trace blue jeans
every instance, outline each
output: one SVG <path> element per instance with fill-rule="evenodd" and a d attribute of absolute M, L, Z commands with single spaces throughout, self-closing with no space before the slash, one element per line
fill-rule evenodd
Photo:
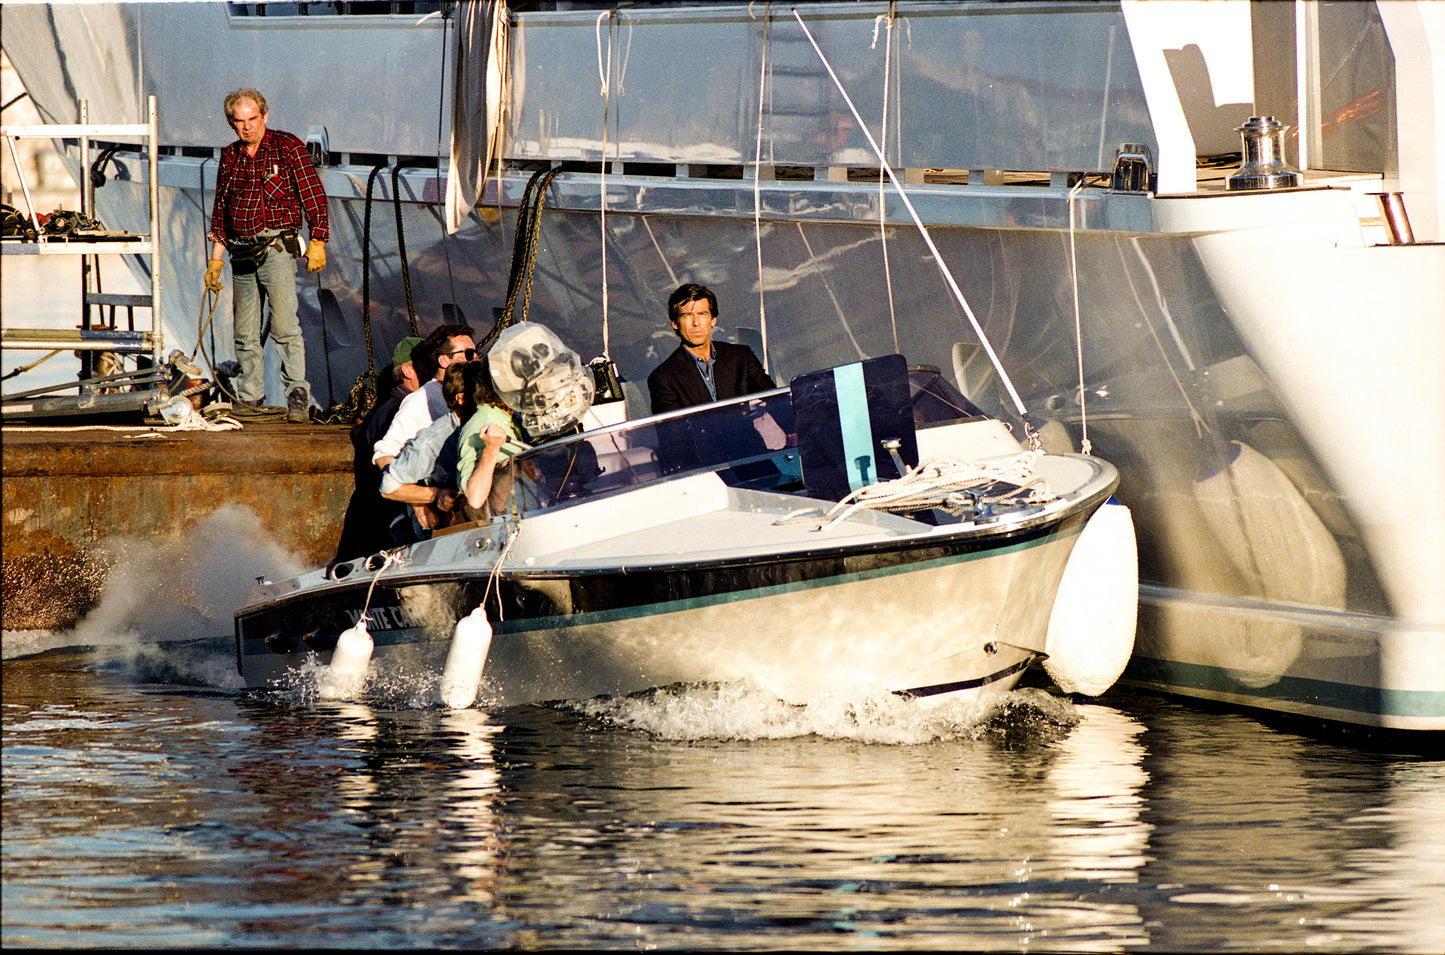
<path fill-rule="evenodd" d="M 242 374 L 236 379 L 237 399 L 250 402 L 264 399 L 264 345 L 261 332 L 264 309 L 269 301 L 271 316 L 270 335 L 280 355 L 283 391 L 287 396 L 297 386 L 310 393 L 306 378 L 305 347 L 297 311 L 297 260 L 288 253 L 272 248 L 259 268 L 237 272 L 233 259 L 233 312 L 235 347 Z"/>

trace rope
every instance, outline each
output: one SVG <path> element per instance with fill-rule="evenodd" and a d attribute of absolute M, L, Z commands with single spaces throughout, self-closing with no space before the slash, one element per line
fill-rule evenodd
<path fill-rule="evenodd" d="M 222 431 L 243 429 L 243 424 L 225 415 L 218 415 L 212 420 L 193 410 L 186 420 L 175 425 L 165 426 L 143 425 L 87 425 L 63 427 L 45 426 L 25 427 L 7 426 L 3 429 L 5 433 L 36 433 L 40 432 L 67 433 L 85 431 L 139 432 L 131 436 L 137 439 L 152 438 L 179 431 Z"/>
<path fill-rule="evenodd" d="M 325 411 L 317 414 L 315 420 L 322 424 L 356 424 L 362 419 L 375 403 L 377 397 L 371 374 L 361 373 L 354 382 L 345 401 L 336 404 Z"/>
<path fill-rule="evenodd" d="M 62 353 L 64 349 L 52 351 L 33 362 L 16 368 L 0 377 L 0 380 L 6 380 L 31 370 L 46 361 Z"/>
<path fill-rule="evenodd" d="M 884 75 L 882 116 L 880 124 L 880 147 L 886 147 L 890 86 L 894 65 L 892 55 L 892 45 L 893 31 L 897 23 L 895 0 L 890 0 L 888 13 L 876 16 L 872 48 L 876 49 L 879 26 L 886 25 Z M 880 166 L 879 177 L 879 234 L 895 353 L 901 353 L 894 298 L 886 228 L 886 190 L 887 178 Z"/>
<path fill-rule="evenodd" d="M 201 201 L 200 208 L 203 214 L 209 216 L 206 210 L 212 208 L 212 204 L 207 202 L 206 198 L 205 177 L 205 168 L 207 164 L 218 161 L 209 156 L 202 160 L 198 168 L 198 185 Z M 211 340 L 210 344 L 212 356 L 217 354 L 214 325 L 210 331 Z M 203 259 L 209 259 L 209 250 L 206 243 L 208 239 L 203 237 L 202 255 Z M 198 346 L 200 342 L 200 333 L 198 329 Z"/>
<path fill-rule="evenodd" d="M 214 352 L 215 346 L 213 338 L 211 347 L 212 351 L 208 353 L 203 344 L 204 337 L 208 329 L 213 330 L 214 316 L 220 301 L 220 294 L 206 289 L 203 294 L 198 313 L 198 326 L 196 346 L 193 350 L 188 360 L 194 363 L 197 353 L 201 356 L 212 377 L 215 387 L 220 395 L 234 404 L 240 400 L 224 383 L 216 367 Z M 211 383 L 205 383 L 205 387 L 209 388 Z"/>
<path fill-rule="evenodd" d="M 378 567 L 368 588 L 366 599 L 363 606 L 363 610 L 358 618 L 357 623 L 362 624 L 368 622 L 367 612 L 377 583 L 381 575 L 386 569 L 394 564 L 404 563 L 404 559 L 401 548 L 391 551 L 384 551 L 383 563 Z"/>
<path fill-rule="evenodd" d="M 826 292 L 838 321 L 859 359 L 866 359 L 868 354 L 857 340 L 847 316 L 827 278 L 827 270 L 822 267 L 819 259 L 805 233 L 802 221 L 798 220 L 795 224 L 808 256 L 808 260 L 814 267 L 816 276 Z"/>
<path fill-rule="evenodd" d="M 363 416 L 375 402 L 379 383 L 374 350 L 370 290 L 371 268 L 371 225 L 375 182 L 386 166 L 381 163 L 372 169 L 369 175 L 365 194 L 362 242 L 362 299 L 363 323 L 368 369 L 357 376 L 345 401 L 321 413 L 316 419 L 321 423 L 329 424 L 353 422 Z M 406 279 L 409 312 L 411 308 L 411 293 L 408 273 L 404 272 Z M 411 315 L 411 334 L 417 335 L 414 311 Z M 399 233 L 401 228 L 400 210 L 398 202 L 397 219 Z M 405 270 L 405 256 L 403 251 L 402 258 Z"/>
<path fill-rule="evenodd" d="M 1074 199 L 1085 182 L 1082 177 L 1068 192 L 1070 271 L 1074 317 L 1074 324 L 1078 379 L 1078 392 L 1081 426 L 1081 452 L 1086 455 L 1091 453 L 1091 444 L 1088 434 L 1082 349 L 1081 315 L 1077 271 L 1075 207 Z"/>
<path fill-rule="evenodd" d="M 770 372 L 765 301 L 766 284 L 764 275 L 761 220 L 761 178 L 763 130 L 763 120 L 766 101 L 769 31 L 772 16 L 765 15 L 763 21 L 762 49 L 760 59 L 759 95 L 758 116 L 756 131 L 754 181 L 753 185 L 755 242 L 758 279 L 759 319 L 763 350 L 762 361 L 764 369 Z"/>
<path fill-rule="evenodd" d="M 821 517 L 820 530 L 833 526 L 861 510 L 913 511 L 937 507 L 958 515 L 1002 502 L 1035 504 L 1054 499 L 1040 485 L 1043 478 L 1034 472 L 1034 463 L 1044 452 L 1031 448 L 1005 463 L 991 464 L 950 457 L 931 458 L 910 469 L 899 478 L 866 486 L 853 491 Z M 817 509 L 801 509 L 779 519 L 778 524 L 806 522 L 820 518 Z M 990 485 L 1007 485 L 1004 489 L 992 494 L 980 493 Z"/>
<path fill-rule="evenodd" d="M 798 11 L 794 9 L 793 14 L 851 112 L 858 126 L 865 136 L 898 195 L 904 204 L 931 253 L 949 288 L 971 324 L 979 340 L 1015 405 L 1021 417 L 1027 417 L 1027 411 L 1002 364 L 983 331 L 977 319 L 903 187 L 889 164 L 846 90 Z"/>
<path fill-rule="evenodd" d="M 136 437 L 146 437 L 158 434 L 188 431 L 196 431 L 217 432 L 243 429 L 243 425 L 235 419 L 225 415 L 218 415 L 210 419 L 193 409 L 185 420 L 174 425 L 163 428 L 154 429 L 147 435 L 140 435 Z"/>
<path fill-rule="evenodd" d="M 546 189 L 562 169 L 560 165 L 548 170 L 538 170 L 528 181 L 519 211 L 514 241 L 514 249 L 507 302 L 493 327 L 479 344 L 479 351 L 485 351 L 503 328 L 519 320 L 525 321 L 529 306 L 531 285 L 535 266 L 535 253 L 540 231 L 541 212 L 545 202 Z M 516 318 L 516 305 L 518 297 L 522 298 L 521 319 Z"/>
<path fill-rule="evenodd" d="M 520 521 L 514 532 L 510 535 L 500 551 L 497 559 L 489 573 L 481 604 L 484 605 L 493 588 L 493 584 L 496 583 L 498 603 L 498 622 L 504 621 L 504 603 L 501 599 L 500 588 L 500 577 L 502 567 L 520 532 L 521 526 Z"/>
<path fill-rule="evenodd" d="M 449 5 L 444 5 L 440 14 L 443 21 L 443 29 L 441 33 L 441 55 L 437 107 L 437 141 L 435 153 L 436 165 L 434 180 L 434 185 L 439 196 L 445 197 L 446 191 L 441 171 L 443 151 L 444 107 L 446 102 L 447 68 L 447 49 L 450 44 L 449 35 L 452 28 L 452 11 Z M 450 300 L 455 302 L 457 297 L 450 253 L 451 249 L 450 234 L 443 221 L 441 240 L 446 266 Z"/>
<path fill-rule="evenodd" d="M 413 337 L 419 337 L 418 322 L 413 296 L 408 259 L 406 251 L 401 199 L 399 188 L 399 178 L 402 168 L 422 165 L 419 160 L 399 161 L 392 169 L 392 191 L 397 233 L 398 250 L 407 305 L 410 332 Z"/>
<path fill-rule="evenodd" d="M 363 282 L 362 294 L 364 331 L 366 342 L 369 373 L 374 376 L 376 372 L 372 339 L 370 281 L 372 203 L 375 180 L 386 166 L 378 164 L 371 172 L 368 179 L 364 205 L 363 250 L 362 260 Z"/>
<path fill-rule="evenodd" d="M 601 159 L 599 180 L 601 277 L 603 340 L 602 357 L 607 358 L 610 338 L 609 317 L 609 291 L 607 271 L 607 244 L 606 221 L 607 204 L 606 181 L 607 169 L 608 119 L 610 108 L 610 90 L 613 40 L 612 29 L 618 11 L 614 9 L 599 14 L 595 26 L 597 45 L 599 74 L 601 78 L 601 94 L 603 102 Z M 602 53 L 601 23 L 605 17 L 608 21 L 606 64 L 604 70 Z M 530 272 L 527 286 L 530 290 Z"/>
<path fill-rule="evenodd" d="M 522 304 L 521 321 L 526 321 L 529 313 L 530 299 L 535 269 L 535 254 L 540 235 L 541 213 L 545 200 L 546 189 L 555 175 L 561 171 L 559 167 L 547 176 L 534 198 L 535 207 L 529 223 L 529 237 L 525 267 L 525 278 L 522 296 Z M 517 319 L 514 314 L 511 318 L 514 323 Z"/>
<path fill-rule="evenodd" d="M 539 181 L 548 175 L 549 170 L 538 170 L 529 178 L 521 201 L 518 207 L 518 217 L 514 232 L 513 256 L 509 276 L 508 294 L 503 310 L 503 316 L 510 316 L 520 291 L 520 283 L 527 256 L 527 232 L 532 214 L 533 197 Z"/>

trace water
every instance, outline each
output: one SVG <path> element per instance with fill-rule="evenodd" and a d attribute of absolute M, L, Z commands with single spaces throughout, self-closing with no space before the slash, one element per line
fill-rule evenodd
<path fill-rule="evenodd" d="M 1026 687 L 996 709 L 926 708 L 885 697 L 788 706 L 744 686 L 674 688 L 626 700 L 452 712 L 421 699 L 326 704 L 300 693 L 249 694 L 239 689 L 225 605 L 253 563 L 285 564 L 240 512 L 217 516 L 191 552 L 131 541 L 124 553 L 141 571 L 117 577 L 100 608 L 74 632 L 3 634 L 3 945 L 42 947 L 480 947 L 484 948 L 929 949 L 1005 951 L 1439 951 L 1445 948 L 1445 761 L 1368 750 L 1119 690 L 1080 704 Z"/>

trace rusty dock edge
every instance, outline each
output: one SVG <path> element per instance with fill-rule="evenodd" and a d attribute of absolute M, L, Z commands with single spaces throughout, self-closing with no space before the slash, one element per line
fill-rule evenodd
<path fill-rule="evenodd" d="M 340 425 L 289 425 L 279 421 L 248 423 L 239 431 L 193 431 L 5 428 L 3 432 L 3 532 L 3 628 L 9 630 L 72 628 L 99 600 L 108 575 L 102 548 L 107 538 L 139 538 L 157 542 L 180 539 L 216 509 L 240 504 L 256 512 L 269 539 L 311 565 L 321 565 L 333 556 L 353 484 L 352 448 L 347 427 Z"/>

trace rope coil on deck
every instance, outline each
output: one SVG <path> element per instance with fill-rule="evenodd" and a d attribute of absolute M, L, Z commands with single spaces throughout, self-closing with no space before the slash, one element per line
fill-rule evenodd
<path fill-rule="evenodd" d="M 801 523 L 821 518 L 820 530 L 833 526 L 861 510 L 914 511 L 937 507 L 955 515 L 1002 502 L 1029 505 L 1044 503 L 1055 498 L 1041 486 L 1043 478 L 1034 472 L 1034 463 L 1044 453 L 1040 450 L 1026 450 L 1009 461 L 993 464 L 952 457 L 939 457 L 925 460 L 898 478 L 865 486 L 850 493 L 824 515 L 815 508 L 795 511 L 780 519 L 777 524 Z M 993 493 L 981 493 L 991 485 L 1005 486 Z"/>

